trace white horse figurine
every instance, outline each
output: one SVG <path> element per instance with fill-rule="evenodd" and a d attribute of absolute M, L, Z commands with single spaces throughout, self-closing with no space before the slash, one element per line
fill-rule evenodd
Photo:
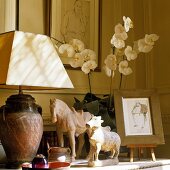
<path fill-rule="evenodd" d="M 88 157 L 88 162 L 89 166 L 94 166 L 107 165 L 118 164 L 118 158 L 121 141 L 120 137 L 117 133 L 110 131 L 112 129 L 108 126 L 104 127 L 101 126 L 101 123 L 103 123 L 103 120 L 101 120 L 101 116 L 93 116 L 93 118 L 88 122 L 87 123 L 88 126 L 89 124 L 88 131 L 90 146 L 90 151 Z M 108 162 L 107 160 L 99 161 L 99 153 L 101 150 L 104 151 L 111 151 L 110 159 Z"/>
<path fill-rule="evenodd" d="M 84 143 L 84 134 L 86 131 L 86 123 L 92 118 L 92 114 L 88 112 L 83 112 L 83 110 L 79 111 L 76 111 L 74 108 L 70 109 L 66 103 L 58 99 L 50 99 L 50 110 L 52 118 L 52 122 L 55 123 L 56 121 L 56 130 L 58 138 L 59 145 L 60 147 L 64 147 L 64 144 L 63 133 L 67 132 L 69 137 L 70 147 L 71 145 L 72 156 L 71 154 L 72 161 L 74 161 L 76 156 L 75 147 L 75 136 L 77 136 L 79 141 L 78 149 L 77 153 L 77 157 L 79 157 L 82 151 L 82 150 Z"/>

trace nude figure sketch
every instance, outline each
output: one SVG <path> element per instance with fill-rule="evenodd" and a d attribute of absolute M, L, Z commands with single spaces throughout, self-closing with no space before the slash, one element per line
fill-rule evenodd
<path fill-rule="evenodd" d="M 88 24 L 89 19 L 88 17 L 89 14 L 87 6 L 88 6 L 89 2 L 84 2 L 81 0 L 75 0 L 73 4 L 73 8 L 68 9 L 65 11 L 61 25 L 61 33 L 65 42 L 69 42 L 70 40 L 74 38 L 82 40 L 87 46 L 88 43 L 88 33 L 89 29 Z"/>
<path fill-rule="evenodd" d="M 145 104 L 139 103 L 141 102 L 136 102 L 134 106 L 133 107 L 132 111 L 131 111 L 133 119 L 134 125 L 134 127 L 140 126 L 140 128 L 144 128 L 145 124 L 147 120 L 147 116 L 146 115 L 148 111 L 148 106 Z M 138 124 L 137 119 L 141 119 L 140 118 L 142 119 L 142 123 L 140 124 Z"/>

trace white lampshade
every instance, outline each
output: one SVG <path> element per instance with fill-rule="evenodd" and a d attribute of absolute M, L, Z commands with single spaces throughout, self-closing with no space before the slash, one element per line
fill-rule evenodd
<path fill-rule="evenodd" d="M 18 86 L 22 86 L 22 89 L 38 89 L 61 88 L 73 88 L 73 85 L 65 69 L 55 48 L 53 43 L 49 37 L 45 35 L 35 34 L 31 33 L 27 33 L 20 31 L 10 31 L 12 32 L 7 32 L 0 35 L 0 88 L 18 88 Z"/>

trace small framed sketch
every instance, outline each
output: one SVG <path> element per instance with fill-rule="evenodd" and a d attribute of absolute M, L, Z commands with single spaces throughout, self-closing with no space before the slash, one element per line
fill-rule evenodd
<path fill-rule="evenodd" d="M 116 117 L 116 121 L 117 131 L 120 136 L 122 141 L 122 145 L 137 144 L 163 144 L 164 142 L 164 138 L 162 125 L 161 114 L 158 95 L 155 90 L 116 90 L 114 93 L 115 109 Z"/>

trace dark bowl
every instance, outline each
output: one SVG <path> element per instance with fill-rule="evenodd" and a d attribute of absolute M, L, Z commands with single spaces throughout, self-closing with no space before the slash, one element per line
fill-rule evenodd
<path fill-rule="evenodd" d="M 32 168 L 32 164 L 29 163 L 25 164 L 22 165 L 22 170 L 69 170 L 70 168 L 70 163 L 68 162 L 49 162 L 48 165 L 48 169 L 47 167 L 41 168 Z"/>

